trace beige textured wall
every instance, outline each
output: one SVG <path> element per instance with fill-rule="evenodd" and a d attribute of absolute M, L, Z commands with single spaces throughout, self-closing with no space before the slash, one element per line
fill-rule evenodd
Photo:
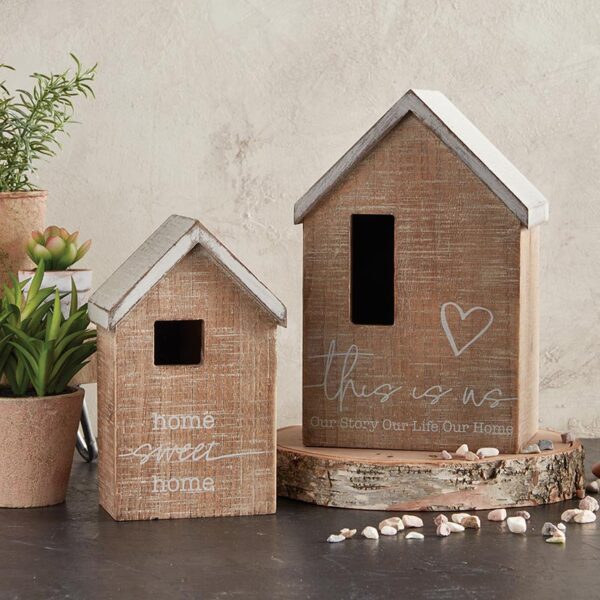
<path fill-rule="evenodd" d="M 86 61 L 100 61 L 96 101 L 79 104 L 78 117 L 83 124 L 74 128 L 61 156 L 39 170 L 39 184 L 50 191 L 49 220 L 80 229 L 96 243 L 88 261 L 99 283 L 173 211 L 201 218 L 288 304 L 290 326 L 279 335 L 279 424 L 300 422 L 301 229 L 291 223 L 293 202 L 409 87 L 435 88 L 444 91 L 551 200 L 551 219 L 542 234 L 541 344 L 542 354 L 541 423 L 564 430 L 570 424 L 586 434 L 600 434 L 600 201 L 600 2 L 592 0 L 488 1 L 234 0 L 197 1 L 187 0 L 0 0 L 0 61 L 15 65 L 21 73 L 63 67 L 70 49 Z M 22 83 L 25 79 L 11 75 L 10 83 Z"/>

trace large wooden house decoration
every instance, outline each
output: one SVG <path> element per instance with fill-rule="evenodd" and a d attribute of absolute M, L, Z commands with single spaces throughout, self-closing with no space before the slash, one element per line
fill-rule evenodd
<path fill-rule="evenodd" d="M 464 442 L 474 449 L 489 445 L 506 452 L 517 451 L 538 429 L 538 226 L 548 219 L 548 201 L 443 94 L 435 91 L 410 90 L 295 204 L 295 222 L 303 224 L 304 265 L 303 384 L 303 436 L 305 445 L 453 451 Z"/>
<path fill-rule="evenodd" d="M 263 514 L 276 511 L 275 443 L 276 327 L 286 325 L 286 307 L 218 240 L 195 219 L 171 215 L 93 295 L 89 304 L 91 320 L 98 326 L 99 483 L 100 504 L 117 520 Z"/>

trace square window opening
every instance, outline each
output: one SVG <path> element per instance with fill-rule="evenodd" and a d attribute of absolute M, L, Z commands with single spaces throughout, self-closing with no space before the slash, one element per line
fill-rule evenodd
<path fill-rule="evenodd" d="M 393 325 L 394 321 L 395 292 L 394 261 L 394 216 L 378 214 L 353 214 L 351 220 L 351 320 L 354 324 L 371 325 Z"/>
<path fill-rule="evenodd" d="M 173 321 L 155 321 L 154 326 L 154 365 L 197 365 L 203 363 L 204 353 L 204 320 L 175 320 Z"/>

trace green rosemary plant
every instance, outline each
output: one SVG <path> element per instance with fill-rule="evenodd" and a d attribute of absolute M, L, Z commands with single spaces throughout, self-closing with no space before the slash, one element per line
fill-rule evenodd
<path fill-rule="evenodd" d="M 32 190 L 36 187 L 30 182 L 30 176 L 36 171 L 35 162 L 42 157 L 52 157 L 60 147 L 58 137 L 68 123 L 73 122 L 73 98 L 82 95 L 86 97 L 94 95 L 91 85 L 95 77 L 96 65 L 89 68 L 83 67 L 75 55 L 71 54 L 75 64 L 74 68 L 57 74 L 49 74 L 35 73 L 31 76 L 35 82 L 31 91 L 18 88 L 13 95 L 7 88 L 4 81 L 0 81 L 0 192 Z M 9 65 L 0 64 L 0 68 L 12 69 Z"/>

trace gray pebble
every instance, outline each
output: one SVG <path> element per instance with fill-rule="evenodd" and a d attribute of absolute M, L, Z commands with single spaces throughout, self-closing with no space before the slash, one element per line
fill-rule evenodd
<path fill-rule="evenodd" d="M 521 453 L 526 454 L 536 453 L 540 453 L 540 447 L 536 444 L 532 444 L 522 448 Z"/>
<path fill-rule="evenodd" d="M 539 440 L 538 444 L 540 451 L 546 451 L 553 450 L 554 448 L 553 442 L 551 440 L 543 439 L 544 440 Z"/>
<path fill-rule="evenodd" d="M 575 434 L 569 431 L 570 432 L 562 433 L 561 435 L 561 439 L 562 443 L 572 443 L 576 440 Z"/>

